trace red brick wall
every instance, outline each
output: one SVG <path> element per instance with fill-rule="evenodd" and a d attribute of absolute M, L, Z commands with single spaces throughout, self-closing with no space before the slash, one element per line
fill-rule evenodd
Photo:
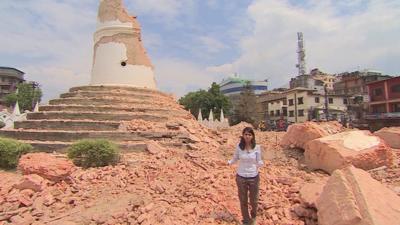
<path fill-rule="evenodd" d="M 368 85 L 369 87 L 369 94 L 371 102 L 377 101 L 381 101 L 385 100 L 385 95 L 384 82 L 377 82 Z M 377 97 L 375 89 L 376 91 L 377 89 L 381 89 L 381 91 L 380 95 L 378 95 Z"/>
<path fill-rule="evenodd" d="M 400 92 L 393 92 L 392 89 L 393 86 L 400 85 L 400 77 L 396 77 L 394 78 L 393 78 L 389 80 L 388 81 L 388 89 L 389 99 L 394 99 L 399 98 L 400 100 Z"/>

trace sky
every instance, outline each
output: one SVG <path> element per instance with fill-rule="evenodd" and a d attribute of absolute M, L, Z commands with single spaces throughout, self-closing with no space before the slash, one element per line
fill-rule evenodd
<path fill-rule="evenodd" d="M 131 15 L 136 15 L 142 27 L 142 40 L 155 68 L 156 81 L 160 90 L 174 95 L 179 98 L 189 92 L 208 88 L 212 82 L 217 82 L 237 72 L 242 78 L 256 80 L 269 80 L 270 89 L 283 86 L 297 74 L 297 32 L 303 32 L 305 43 L 307 72 L 315 67 L 330 74 L 366 69 L 377 70 L 390 75 L 400 75 L 400 1 L 396 0 L 124 0 L 125 5 Z M 39 82 L 44 93 L 43 102 L 56 98 L 71 87 L 89 84 L 93 53 L 93 34 L 95 30 L 99 0 L 0 0 L 0 66 L 14 67 L 25 72 L 25 80 Z"/>

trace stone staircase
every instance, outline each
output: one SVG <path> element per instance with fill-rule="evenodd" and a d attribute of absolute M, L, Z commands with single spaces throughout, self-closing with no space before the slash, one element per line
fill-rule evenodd
<path fill-rule="evenodd" d="M 153 140 L 167 147 L 179 147 L 186 148 L 188 144 L 193 142 L 188 133 L 177 129 L 167 129 L 170 120 L 187 120 L 192 119 L 190 113 L 185 110 L 170 96 L 159 91 L 140 88 L 115 86 L 82 86 L 71 88 L 68 93 L 61 94 L 59 99 L 50 100 L 48 105 L 40 106 L 39 112 L 28 113 L 26 121 L 15 122 L 14 129 L 0 130 L 0 136 L 17 139 L 30 144 L 40 151 L 50 152 L 54 151 L 63 152 L 74 142 L 83 139 L 102 138 L 115 142 L 125 151 L 141 151 L 146 149 L 146 141 Z M 121 124 L 133 120 L 142 120 L 166 129 L 142 130 L 126 130 Z"/>

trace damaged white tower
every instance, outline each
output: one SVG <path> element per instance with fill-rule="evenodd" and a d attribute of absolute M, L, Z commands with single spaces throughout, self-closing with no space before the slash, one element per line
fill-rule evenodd
<path fill-rule="evenodd" d="M 121 0 L 100 0 L 97 22 L 97 28 L 94 37 L 94 50 L 93 63 L 91 77 L 91 85 L 116 85 L 131 86 L 145 88 L 156 89 L 156 85 L 153 68 L 150 60 L 143 46 L 141 39 L 141 28 L 135 16 L 130 16 L 126 11 Z"/>

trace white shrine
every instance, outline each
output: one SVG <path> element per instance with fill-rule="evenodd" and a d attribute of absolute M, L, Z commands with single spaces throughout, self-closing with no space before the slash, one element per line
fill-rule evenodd
<path fill-rule="evenodd" d="M 198 122 L 207 127 L 213 129 L 229 128 L 229 123 L 228 119 L 224 117 L 224 114 L 222 108 L 221 110 L 220 117 L 219 121 L 218 119 L 214 119 L 214 114 L 211 108 L 208 119 L 203 119 L 202 113 L 200 108 L 199 110 L 198 119 L 197 117 Z"/>

